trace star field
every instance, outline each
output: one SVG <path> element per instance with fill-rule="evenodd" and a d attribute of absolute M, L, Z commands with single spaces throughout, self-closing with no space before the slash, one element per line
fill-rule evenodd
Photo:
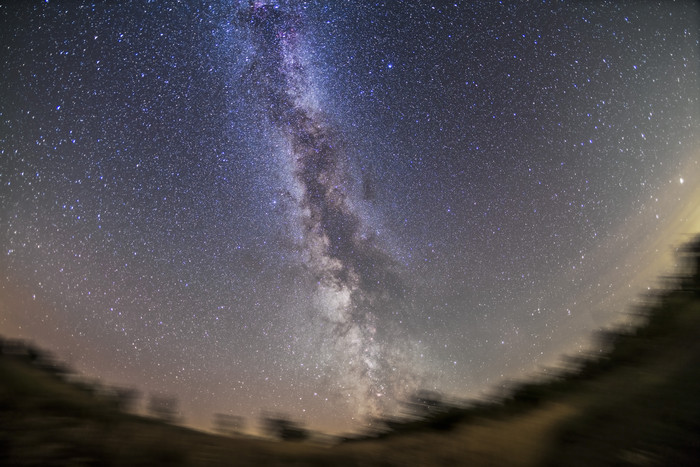
<path fill-rule="evenodd" d="M 348 2 L 146 1 L 115 4 L 52 0 L 41 2 L 0 2 L 0 71 L 4 86 L 0 106 L 0 335 L 32 339 L 92 378 L 177 397 L 187 424 L 209 428 L 214 413 L 242 414 L 252 425 L 263 410 L 281 411 L 316 428 L 332 431 L 356 429 L 372 417 L 395 412 L 413 391 L 430 388 L 458 398 L 471 397 L 508 378 L 521 377 L 587 346 L 592 330 L 619 320 L 635 298 L 672 264 L 672 247 L 700 228 L 698 5 L 694 2 Z"/>

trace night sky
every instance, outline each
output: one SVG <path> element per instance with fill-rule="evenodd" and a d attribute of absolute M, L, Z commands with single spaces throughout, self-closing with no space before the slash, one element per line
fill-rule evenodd
<path fill-rule="evenodd" d="M 355 430 L 372 417 L 393 413 L 417 389 L 437 390 L 448 396 L 471 398 L 505 379 L 522 377 L 585 347 L 592 331 L 622 318 L 639 294 L 672 264 L 672 248 L 700 229 L 700 97 L 699 8 L 697 2 L 350 2 L 104 1 L 0 1 L 0 335 L 33 340 L 88 376 L 106 383 L 137 387 L 145 394 L 174 394 L 187 424 L 210 428 L 213 412 L 242 415 L 252 423 L 264 410 L 282 412 L 315 428 L 332 431 Z"/>

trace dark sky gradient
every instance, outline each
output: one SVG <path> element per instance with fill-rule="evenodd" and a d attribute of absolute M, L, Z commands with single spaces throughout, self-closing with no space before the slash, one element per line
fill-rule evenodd
<path fill-rule="evenodd" d="M 317 428 L 335 431 L 359 428 L 368 418 L 397 410 L 397 402 L 423 387 L 458 397 L 474 396 L 505 378 L 519 377 L 583 348 L 592 331 L 621 318 L 635 297 L 671 265 L 671 247 L 700 229 L 699 40 L 700 9 L 695 1 L 623 2 L 241 2 L 219 1 L 100 2 L 0 2 L 0 247 L 0 334 L 36 340 L 92 378 L 177 396 L 188 424 L 209 428 L 215 411 L 257 418 L 262 410 L 282 411 Z"/>

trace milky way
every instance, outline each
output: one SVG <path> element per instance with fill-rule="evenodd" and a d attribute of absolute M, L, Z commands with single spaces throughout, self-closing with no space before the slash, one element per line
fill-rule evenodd
<path fill-rule="evenodd" d="M 228 1 L 93 2 L 86 0 L 0 2 L 0 283 L 0 335 L 34 340 L 89 378 L 140 389 L 142 410 L 151 394 L 175 396 L 185 424 L 210 429 L 215 412 L 244 416 L 248 432 L 258 432 L 260 415 L 273 410 L 318 429 L 336 432 L 358 429 L 377 416 L 400 413 L 414 390 L 437 391 L 450 398 L 467 399 L 586 349 L 593 331 L 624 318 L 631 305 L 673 262 L 673 248 L 700 229 L 700 64 L 697 2 L 472 2 Z"/>
<path fill-rule="evenodd" d="M 302 233 L 301 245 L 303 260 L 316 281 L 314 316 L 310 316 L 309 328 L 320 330 L 319 338 L 324 359 L 324 371 L 333 373 L 338 389 L 349 401 L 361 420 L 384 415 L 417 387 L 416 367 L 407 365 L 407 357 L 398 358 L 401 339 L 391 328 L 391 318 L 395 317 L 401 289 L 390 258 L 374 241 L 372 236 L 364 233 L 361 217 L 355 209 L 347 186 L 350 175 L 339 135 L 325 121 L 322 110 L 309 103 L 310 81 L 301 50 L 304 45 L 302 15 L 275 5 L 251 5 L 240 19 L 251 27 L 255 53 L 252 64 L 242 72 L 260 100 L 260 109 L 285 138 L 284 157 L 288 158 L 295 185 L 287 188 L 293 199 Z"/>

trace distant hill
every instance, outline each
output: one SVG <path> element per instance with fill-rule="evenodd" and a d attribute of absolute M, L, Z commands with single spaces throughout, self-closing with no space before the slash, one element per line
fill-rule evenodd
<path fill-rule="evenodd" d="M 383 421 L 384 430 L 370 436 L 324 446 L 307 441 L 281 442 L 208 434 L 125 412 L 130 394 L 104 390 L 72 379 L 71 373 L 40 350 L 23 343 L 3 339 L 0 357 L 0 465 L 332 465 L 336 466 L 399 465 L 550 465 L 554 466 L 629 465 L 698 465 L 700 446 L 700 236 L 680 250 L 687 266 L 668 289 L 649 297 L 644 307 L 635 311 L 639 324 L 599 333 L 598 341 L 603 352 L 565 360 L 564 366 L 552 375 L 514 386 L 498 399 L 459 407 L 442 402 L 435 394 L 425 393 L 409 403 L 411 418 Z"/>

